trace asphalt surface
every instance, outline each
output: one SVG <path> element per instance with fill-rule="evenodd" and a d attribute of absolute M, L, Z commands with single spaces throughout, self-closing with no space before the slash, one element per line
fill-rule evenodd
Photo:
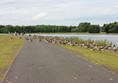
<path fill-rule="evenodd" d="M 9 71 L 5 79 L 4 79 L 3 83 L 118 83 L 118 75 L 114 74 L 110 73 L 112 72 L 107 71 L 100 67 L 94 65 L 85 60 L 78 57 L 74 54 L 64 49 L 54 45 L 46 43 L 47 42 L 40 42 L 36 40 L 32 42 L 26 40 L 23 47 L 20 52 L 16 58 Z"/>

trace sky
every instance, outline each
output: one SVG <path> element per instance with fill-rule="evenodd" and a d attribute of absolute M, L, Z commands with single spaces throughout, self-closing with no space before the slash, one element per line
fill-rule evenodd
<path fill-rule="evenodd" d="M 0 0 L 0 25 L 39 25 L 43 24 L 48 25 L 69 25 L 67 26 L 74 25 L 79 25 L 79 23 L 84 22 L 90 22 L 93 24 L 98 24 L 102 25 L 106 23 L 115 22 L 113 21 L 118 21 L 118 0 Z"/>

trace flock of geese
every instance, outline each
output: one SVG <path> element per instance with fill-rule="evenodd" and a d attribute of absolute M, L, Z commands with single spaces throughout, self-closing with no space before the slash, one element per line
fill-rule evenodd
<path fill-rule="evenodd" d="M 58 44 L 69 45 L 74 46 L 78 46 L 82 47 L 87 48 L 94 51 L 110 51 L 116 53 L 118 53 L 118 47 L 115 45 L 111 45 L 103 44 L 105 45 L 100 45 L 95 41 L 91 40 L 87 41 L 80 41 L 79 38 L 75 40 L 72 38 L 68 38 L 53 36 L 55 37 L 49 36 L 42 36 L 32 35 L 34 36 L 30 35 L 28 36 L 26 36 L 25 39 L 31 41 L 29 42 L 33 42 L 33 40 L 37 39 L 39 42 L 44 41 L 49 43 Z"/>

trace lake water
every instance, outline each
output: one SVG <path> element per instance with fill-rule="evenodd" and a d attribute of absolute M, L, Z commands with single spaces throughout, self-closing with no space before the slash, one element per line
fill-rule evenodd
<path fill-rule="evenodd" d="M 38 34 L 36 35 L 49 36 L 53 36 L 66 37 L 78 37 L 84 39 L 88 40 L 86 39 L 97 40 L 106 40 L 110 42 L 111 42 L 117 46 L 118 46 L 118 34 L 114 35 L 110 34 L 105 35 L 107 34 Z"/>

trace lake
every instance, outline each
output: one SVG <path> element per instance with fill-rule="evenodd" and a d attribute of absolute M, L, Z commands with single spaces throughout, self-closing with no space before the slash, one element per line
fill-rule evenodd
<path fill-rule="evenodd" d="M 71 34 L 62 34 L 58 33 L 60 34 L 57 33 L 55 34 L 38 34 L 36 35 L 47 36 L 53 36 L 66 37 L 76 37 L 81 38 L 87 40 L 87 39 L 96 40 L 107 40 L 107 41 L 111 42 L 117 46 L 118 46 L 118 34 L 73 34 L 75 33 Z"/>

